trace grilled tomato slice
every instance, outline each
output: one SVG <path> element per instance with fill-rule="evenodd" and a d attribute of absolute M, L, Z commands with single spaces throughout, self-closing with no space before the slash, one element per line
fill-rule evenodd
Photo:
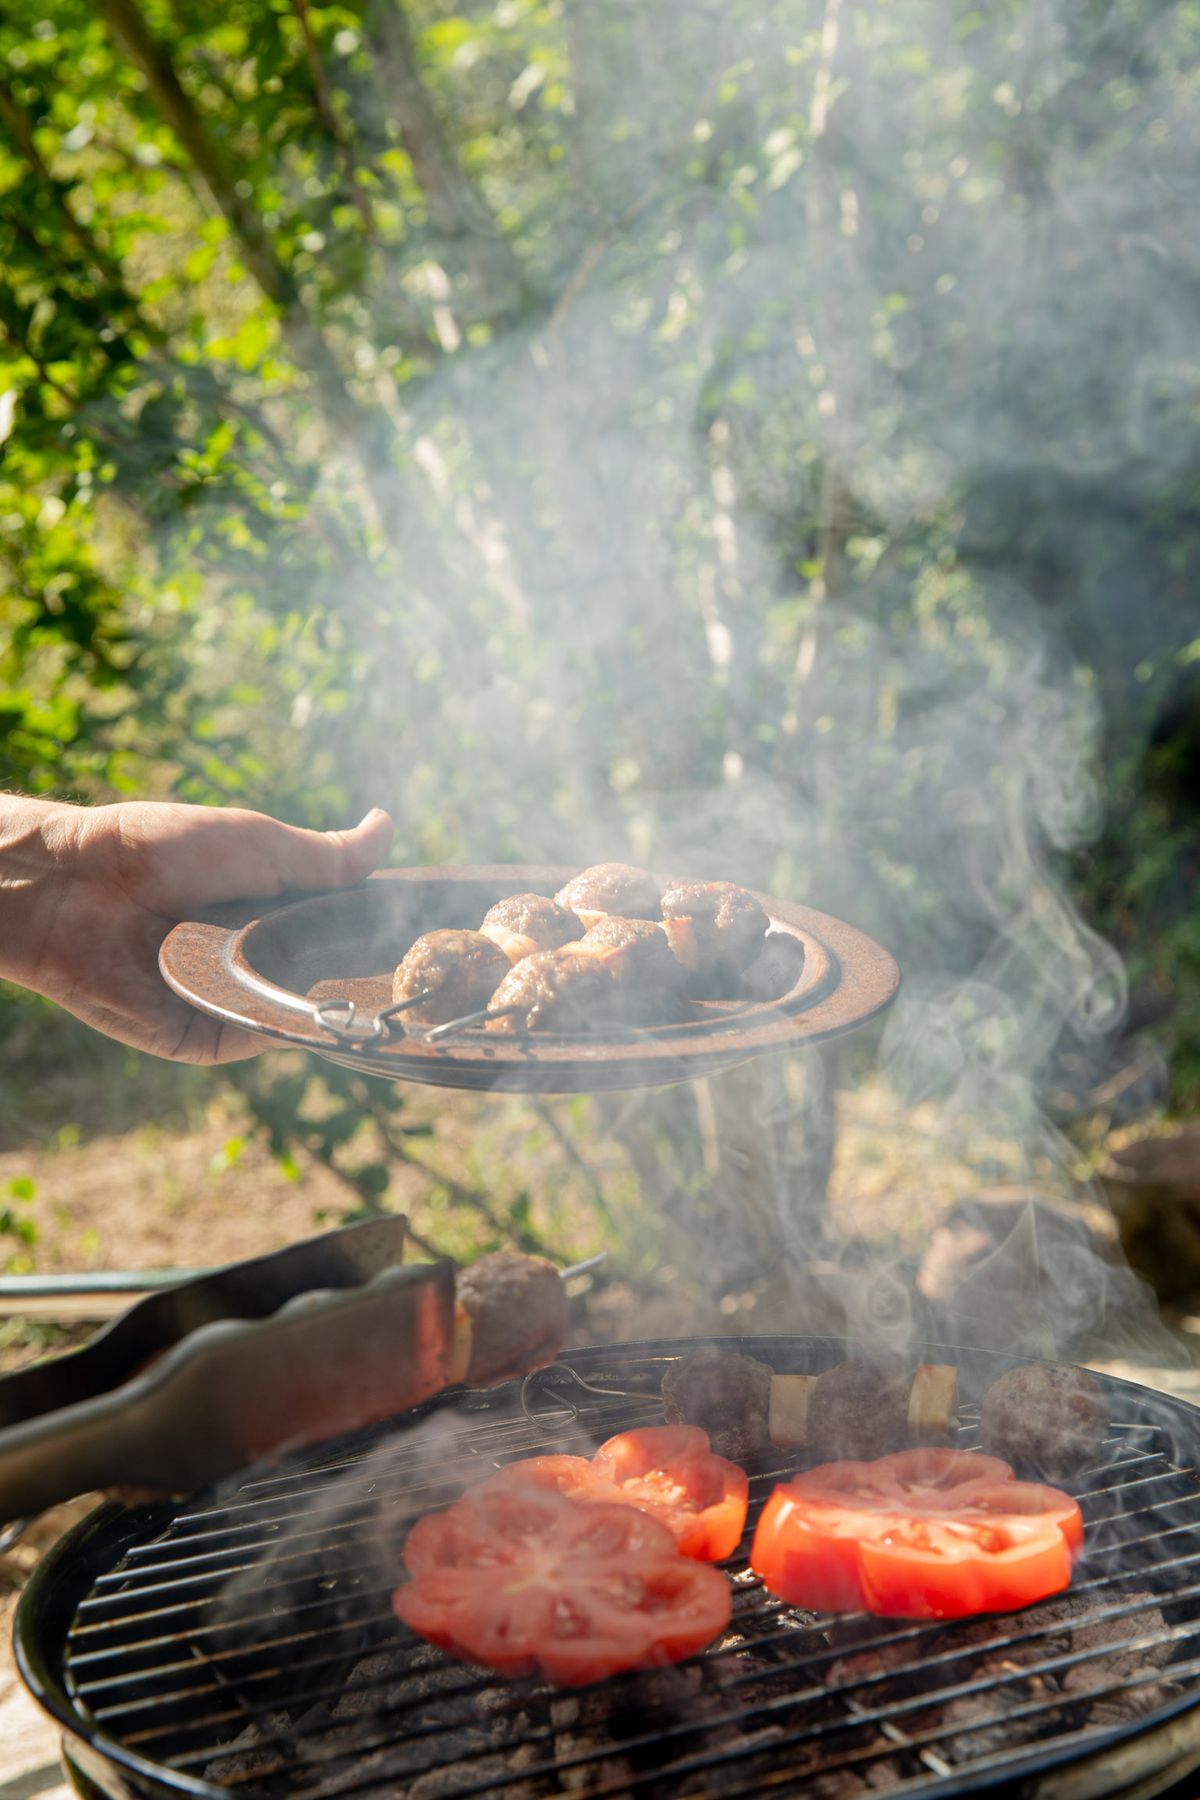
<path fill-rule="evenodd" d="M 824 1464 L 776 1488 L 759 1518 L 750 1563 L 770 1590 L 793 1604 L 820 1611 L 865 1610 L 884 1616 L 946 1618 L 1023 1607 L 1069 1586 L 1072 1555 L 1082 1543 L 1082 1518 L 1076 1502 L 1056 1489 L 1014 1480 L 1011 1468 L 996 1458 L 956 1450 L 920 1449 L 866 1462 Z"/>
<path fill-rule="evenodd" d="M 721 1561 L 734 1553 L 744 1529 L 748 1503 L 748 1481 L 744 1469 L 712 1452 L 707 1434 L 697 1426 L 682 1425 L 633 1429 L 607 1440 L 590 1460 L 561 1454 L 514 1462 L 488 1480 L 507 1486 L 526 1484 L 556 1490 L 574 1499 L 628 1504 L 652 1515 L 669 1527 L 682 1554 L 703 1561 Z"/>
<path fill-rule="evenodd" d="M 536 1673 L 557 1685 L 578 1686 L 627 1670 L 676 1661 L 704 1647 L 728 1625 L 731 1608 L 729 1585 L 719 1573 L 679 1554 L 668 1527 L 632 1506 L 600 1503 L 578 1504 L 557 1491 L 519 1484 L 486 1482 L 443 1512 L 420 1519 L 410 1532 L 404 1555 L 410 1579 L 392 1597 L 398 1619 L 434 1644 L 509 1676 Z"/>

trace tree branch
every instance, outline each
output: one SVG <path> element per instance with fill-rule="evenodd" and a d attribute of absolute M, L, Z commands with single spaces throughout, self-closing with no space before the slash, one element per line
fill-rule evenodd
<path fill-rule="evenodd" d="M 328 82 L 312 26 L 308 0 L 292 0 L 292 7 L 301 28 L 312 82 L 317 113 L 323 126 L 337 147 L 348 191 L 359 213 L 368 236 L 374 236 L 374 216 L 368 197 L 356 180 L 357 170 L 351 147 L 334 108 Z"/>
<path fill-rule="evenodd" d="M 285 310 L 298 304 L 295 283 L 277 257 L 257 213 L 241 194 L 209 135 L 202 118 L 183 89 L 167 51 L 152 35 L 135 0 L 99 0 L 100 8 L 121 48 L 143 75 L 155 105 L 179 141 L 210 194 L 240 242 L 247 266 L 265 295 Z"/>
<path fill-rule="evenodd" d="M 164 335 L 142 313 L 135 297 L 125 286 L 121 266 L 101 245 L 87 226 L 77 218 L 68 201 L 69 186 L 54 175 L 39 151 L 35 140 L 32 120 L 5 82 L 0 78 L 0 123 L 44 190 L 45 198 L 58 216 L 67 235 L 83 258 L 89 277 L 101 287 L 107 303 L 117 302 L 127 310 L 130 321 L 152 341 L 161 342 Z M 52 252 L 31 229 L 16 225 L 49 264 L 54 260 Z M 123 341 L 123 334 L 117 329 L 115 341 Z"/>
<path fill-rule="evenodd" d="M 364 18 L 388 103 L 404 148 L 427 203 L 430 220 L 439 235 L 459 245 L 472 278 L 485 290 L 500 290 L 507 304 L 525 292 L 523 269 L 463 171 L 421 79 L 414 39 L 402 0 L 365 0 Z"/>
<path fill-rule="evenodd" d="M 168 52 L 153 36 L 135 0 L 97 0 L 115 38 L 144 77 L 150 95 L 239 242 L 247 267 L 265 296 L 279 308 L 281 327 L 295 361 L 311 375 L 319 404 L 334 432 L 359 459 L 378 529 L 391 537 L 392 493 L 387 480 L 382 436 L 387 422 L 379 409 L 365 407 L 347 386 L 341 370 L 317 323 L 305 309 L 292 274 L 278 258 L 266 229 L 250 202 L 238 192 L 238 185 L 207 130 L 206 123 L 183 90 Z"/>

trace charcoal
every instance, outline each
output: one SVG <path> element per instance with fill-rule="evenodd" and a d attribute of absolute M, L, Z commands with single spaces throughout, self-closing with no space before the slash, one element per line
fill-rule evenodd
<path fill-rule="evenodd" d="M 228 1783 L 271 1772 L 279 1764 L 280 1748 L 257 1723 L 251 1723 L 204 1768 L 204 1779 L 218 1783 Z M 289 1727 L 287 1715 L 267 1715 L 265 1723 L 268 1732 L 286 1732 Z"/>
<path fill-rule="evenodd" d="M 905 1725 L 915 1733 L 934 1732 L 951 1740 L 955 1761 L 990 1755 L 1041 1736 L 1055 1714 L 1035 1713 L 1024 1719 L 1009 1716 L 1029 1704 L 1085 1700 L 1090 1690 L 1113 1687 L 1086 1709 L 1086 1723 L 1097 1725 L 1126 1723 L 1165 1701 L 1175 1691 L 1169 1682 L 1126 1685 L 1167 1662 L 1171 1649 L 1169 1642 L 1143 1649 L 1127 1649 L 1130 1638 L 1150 1637 L 1166 1628 L 1158 1606 L 1112 1618 L 1088 1618 L 1090 1598 L 1066 1594 L 1012 1617 L 1011 1632 L 1042 1627 L 1044 1632 L 1031 1640 L 986 1648 L 998 1636 L 996 1619 L 973 1620 L 931 1644 L 931 1655 L 948 1646 L 961 1650 L 976 1644 L 984 1653 L 970 1665 L 969 1679 L 986 1679 L 997 1684 L 980 1693 L 964 1695 L 909 1716 Z M 1085 1661 L 1036 1675 L 1027 1674 L 1028 1667 L 1086 1651 L 1098 1652 Z M 1132 1592 L 1121 1597 L 1126 1603 L 1150 1600 L 1150 1596 Z"/>
<path fill-rule="evenodd" d="M 1124 1688 L 1094 1700 L 1088 1708 L 1088 1722 L 1096 1727 L 1115 1726 L 1130 1723 L 1177 1698 L 1182 1691 L 1178 1684 L 1166 1681 L 1143 1684 L 1132 1688 Z"/>
<path fill-rule="evenodd" d="M 861 1800 L 863 1794 L 891 1790 L 905 1779 L 906 1773 L 892 1757 L 886 1757 L 875 1761 L 858 1763 L 845 1768 L 827 1768 L 806 1772 L 802 1763 L 789 1763 L 788 1774 L 803 1780 L 803 1787 L 792 1791 L 802 1792 L 804 1800 Z"/>
<path fill-rule="evenodd" d="M 514 1784 L 509 1778 L 537 1761 L 535 1746 L 518 1746 L 504 1757 L 480 1758 L 471 1764 L 469 1770 L 451 1766 L 432 1770 L 395 1791 L 397 1800 L 441 1800 L 460 1793 L 465 1786 L 488 1782 L 503 1783 L 504 1800 L 534 1800 L 557 1790 L 537 1782 Z M 386 1800 L 381 1794 L 371 1800 Z"/>
<path fill-rule="evenodd" d="M 1129 1637 L 1152 1637 L 1168 1629 L 1162 1613 L 1156 1605 L 1148 1605 L 1145 1611 L 1111 1620 L 1100 1620 L 1080 1625 L 1072 1634 L 1072 1647 L 1075 1651 L 1112 1649 L 1110 1654 L 1096 1656 L 1063 1670 L 1060 1683 L 1064 1693 L 1083 1697 L 1096 1688 L 1111 1688 L 1115 1691 L 1097 1696 L 1089 1707 L 1089 1722 L 1098 1725 L 1117 1725 L 1133 1720 L 1173 1699 L 1181 1690 L 1170 1680 L 1151 1682 L 1137 1679 L 1152 1669 L 1165 1667 L 1175 1646 L 1169 1641 L 1136 1649 L 1123 1648 Z M 1150 1599 L 1148 1595 L 1130 1594 L 1126 1600 Z"/>
<path fill-rule="evenodd" d="M 449 1800 L 480 1783 L 502 1783 L 506 1800 L 550 1800 L 559 1790 L 556 1783 L 549 1786 L 535 1779 L 528 1784 L 512 1782 L 509 1777 L 539 1760 L 534 1745 L 518 1746 L 508 1753 L 489 1753 L 482 1737 L 476 1747 L 485 1753 L 474 1755 L 468 1763 L 458 1760 L 457 1755 L 441 1756 L 436 1765 L 414 1775 L 411 1770 L 411 1746 L 393 1746 L 340 1762 L 340 1766 L 312 1785 L 294 1790 L 297 1800 L 335 1800 L 343 1793 L 352 1794 L 356 1800 Z"/>
<path fill-rule="evenodd" d="M 608 1725 L 614 1711 L 612 1697 L 604 1687 L 558 1696 L 549 1701 L 550 1720 L 555 1732 L 553 1750 L 556 1762 L 570 1764 L 572 1758 L 584 1757 L 589 1759 L 560 1769 L 558 1777 L 562 1793 L 587 1795 L 598 1788 L 609 1788 L 616 1782 L 629 1782 L 634 1774 L 630 1764 L 621 1754 Z"/>
<path fill-rule="evenodd" d="M 1027 1684 L 990 1688 L 986 1693 L 963 1695 L 941 1706 L 910 1715 L 904 1721 L 906 1729 L 914 1735 L 935 1734 L 940 1738 L 953 1740 L 949 1747 L 956 1761 L 988 1756 L 1035 1737 L 1044 1723 L 1035 1718 L 1013 1718 L 1008 1716 L 1030 1701 L 1051 1696 L 1051 1690 L 1038 1678 Z"/>
<path fill-rule="evenodd" d="M 1126 1648 L 1130 1639 L 1151 1638 L 1167 1630 L 1166 1622 L 1158 1605 L 1148 1604 L 1144 1610 L 1114 1618 L 1080 1622 L 1071 1632 L 1071 1647 L 1074 1652 L 1110 1652 L 1073 1665 L 1062 1672 L 1061 1684 L 1065 1692 L 1083 1692 L 1090 1688 L 1128 1681 L 1166 1663 L 1174 1646 L 1170 1641 L 1135 1649 Z M 1130 1594 L 1122 1597 L 1127 1602 L 1151 1600 L 1148 1594 Z"/>
<path fill-rule="evenodd" d="M 826 1678 L 830 1686 L 850 1687 L 884 1673 L 902 1674 L 921 1662 L 920 1640 L 902 1639 L 851 1651 L 826 1666 Z"/>

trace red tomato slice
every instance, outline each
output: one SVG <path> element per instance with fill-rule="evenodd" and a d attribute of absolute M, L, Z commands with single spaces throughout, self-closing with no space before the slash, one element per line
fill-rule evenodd
<path fill-rule="evenodd" d="M 748 1479 L 742 1467 L 712 1453 L 707 1434 L 698 1427 L 682 1425 L 634 1429 L 607 1440 L 592 1458 L 594 1470 L 611 1480 L 620 1499 L 646 1510 L 669 1526 L 683 1555 L 706 1561 L 720 1561 L 732 1555 L 741 1539 L 748 1509 Z"/>
<path fill-rule="evenodd" d="M 489 1476 L 482 1485 L 487 1487 L 508 1488 L 532 1487 L 560 1493 L 572 1499 L 603 1500 L 615 1505 L 616 1497 L 608 1480 L 601 1477 L 588 1459 L 564 1454 L 557 1454 L 525 1459 L 506 1465 Z"/>
<path fill-rule="evenodd" d="M 392 1596 L 397 1617 L 429 1641 L 510 1676 L 538 1672 L 550 1681 L 571 1686 L 599 1680 L 622 1670 L 652 1666 L 693 1654 L 727 1627 L 732 1606 L 728 1583 L 715 1571 L 679 1555 L 672 1534 L 658 1521 L 630 1505 L 577 1504 L 552 1490 L 488 1483 L 462 1497 L 446 1512 L 425 1517 L 412 1528 L 404 1554 L 411 1579 Z"/>
<path fill-rule="evenodd" d="M 1068 1494 L 1052 1487 L 1035 1483 L 1014 1480 L 993 1485 L 982 1484 L 971 1492 L 967 1506 L 969 1514 L 1000 1515 L 1011 1518 L 1029 1518 L 1052 1522 L 1057 1526 L 1073 1554 L 1081 1548 L 1084 1534 L 1082 1514 L 1078 1503 Z"/>
<path fill-rule="evenodd" d="M 1001 1460 L 978 1452 L 930 1447 L 903 1451 L 871 1461 L 849 1461 L 824 1464 L 795 1476 L 792 1485 L 815 1501 L 825 1496 L 839 1502 L 849 1499 L 858 1509 L 944 1510 L 965 1502 L 969 1489 L 982 1483 L 991 1487 L 1014 1480 L 1012 1467 Z"/>
<path fill-rule="evenodd" d="M 1082 1518 L 1076 1502 L 1056 1489 L 1014 1480 L 1009 1465 L 973 1452 L 912 1450 L 869 1463 L 828 1464 L 802 1474 L 775 1490 L 759 1518 L 750 1561 L 769 1589 L 791 1603 L 822 1611 L 863 1608 L 884 1616 L 951 1617 L 983 1611 L 1009 1610 L 1062 1590 L 1070 1581 L 1071 1554 L 1082 1544 Z"/>
<path fill-rule="evenodd" d="M 1068 1587 L 1071 1574 L 1071 1551 L 1055 1522 L 998 1517 L 993 1521 L 961 1517 L 942 1520 L 927 1515 L 894 1524 L 881 1536 L 864 1538 L 857 1547 L 866 1610 L 885 1617 L 948 1618 L 1020 1608 Z"/>
<path fill-rule="evenodd" d="M 865 1607 L 858 1551 L 860 1537 L 876 1525 L 876 1515 L 866 1512 L 857 1515 L 828 1503 L 813 1508 L 789 1485 L 777 1485 L 765 1505 L 755 1531 L 750 1558 L 751 1566 L 771 1592 L 793 1604 L 821 1612 L 854 1611 Z"/>
<path fill-rule="evenodd" d="M 526 1485 L 558 1491 L 573 1499 L 630 1504 L 661 1520 L 672 1532 L 682 1554 L 703 1561 L 720 1561 L 733 1554 L 744 1530 L 748 1504 L 748 1479 L 743 1469 L 711 1452 L 706 1432 L 697 1427 L 685 1425 L 636 1429 L 614 1437 L 601 1446 L 591 1461 L 559 1454 L 509 1464 L 489 1480 L 502 1487 Z"/>

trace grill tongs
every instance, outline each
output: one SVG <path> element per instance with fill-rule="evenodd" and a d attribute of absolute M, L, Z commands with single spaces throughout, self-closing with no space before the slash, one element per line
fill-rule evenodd
<path fill-rule="evenodd" d="M 103 1489 L 130 1500 L 186 1495 L 256 1463 L 407 1410 L 445 1388 L 454 1340 L 455 1268 L 449 1260 L 402 1266 L 407 1221 L 391 1217 L 344 1228 L 155 1292 L 104 1327 L 80 1348 L 0 1379 L 0 1521 L 22 1521 L 77 1494 Z"/>

